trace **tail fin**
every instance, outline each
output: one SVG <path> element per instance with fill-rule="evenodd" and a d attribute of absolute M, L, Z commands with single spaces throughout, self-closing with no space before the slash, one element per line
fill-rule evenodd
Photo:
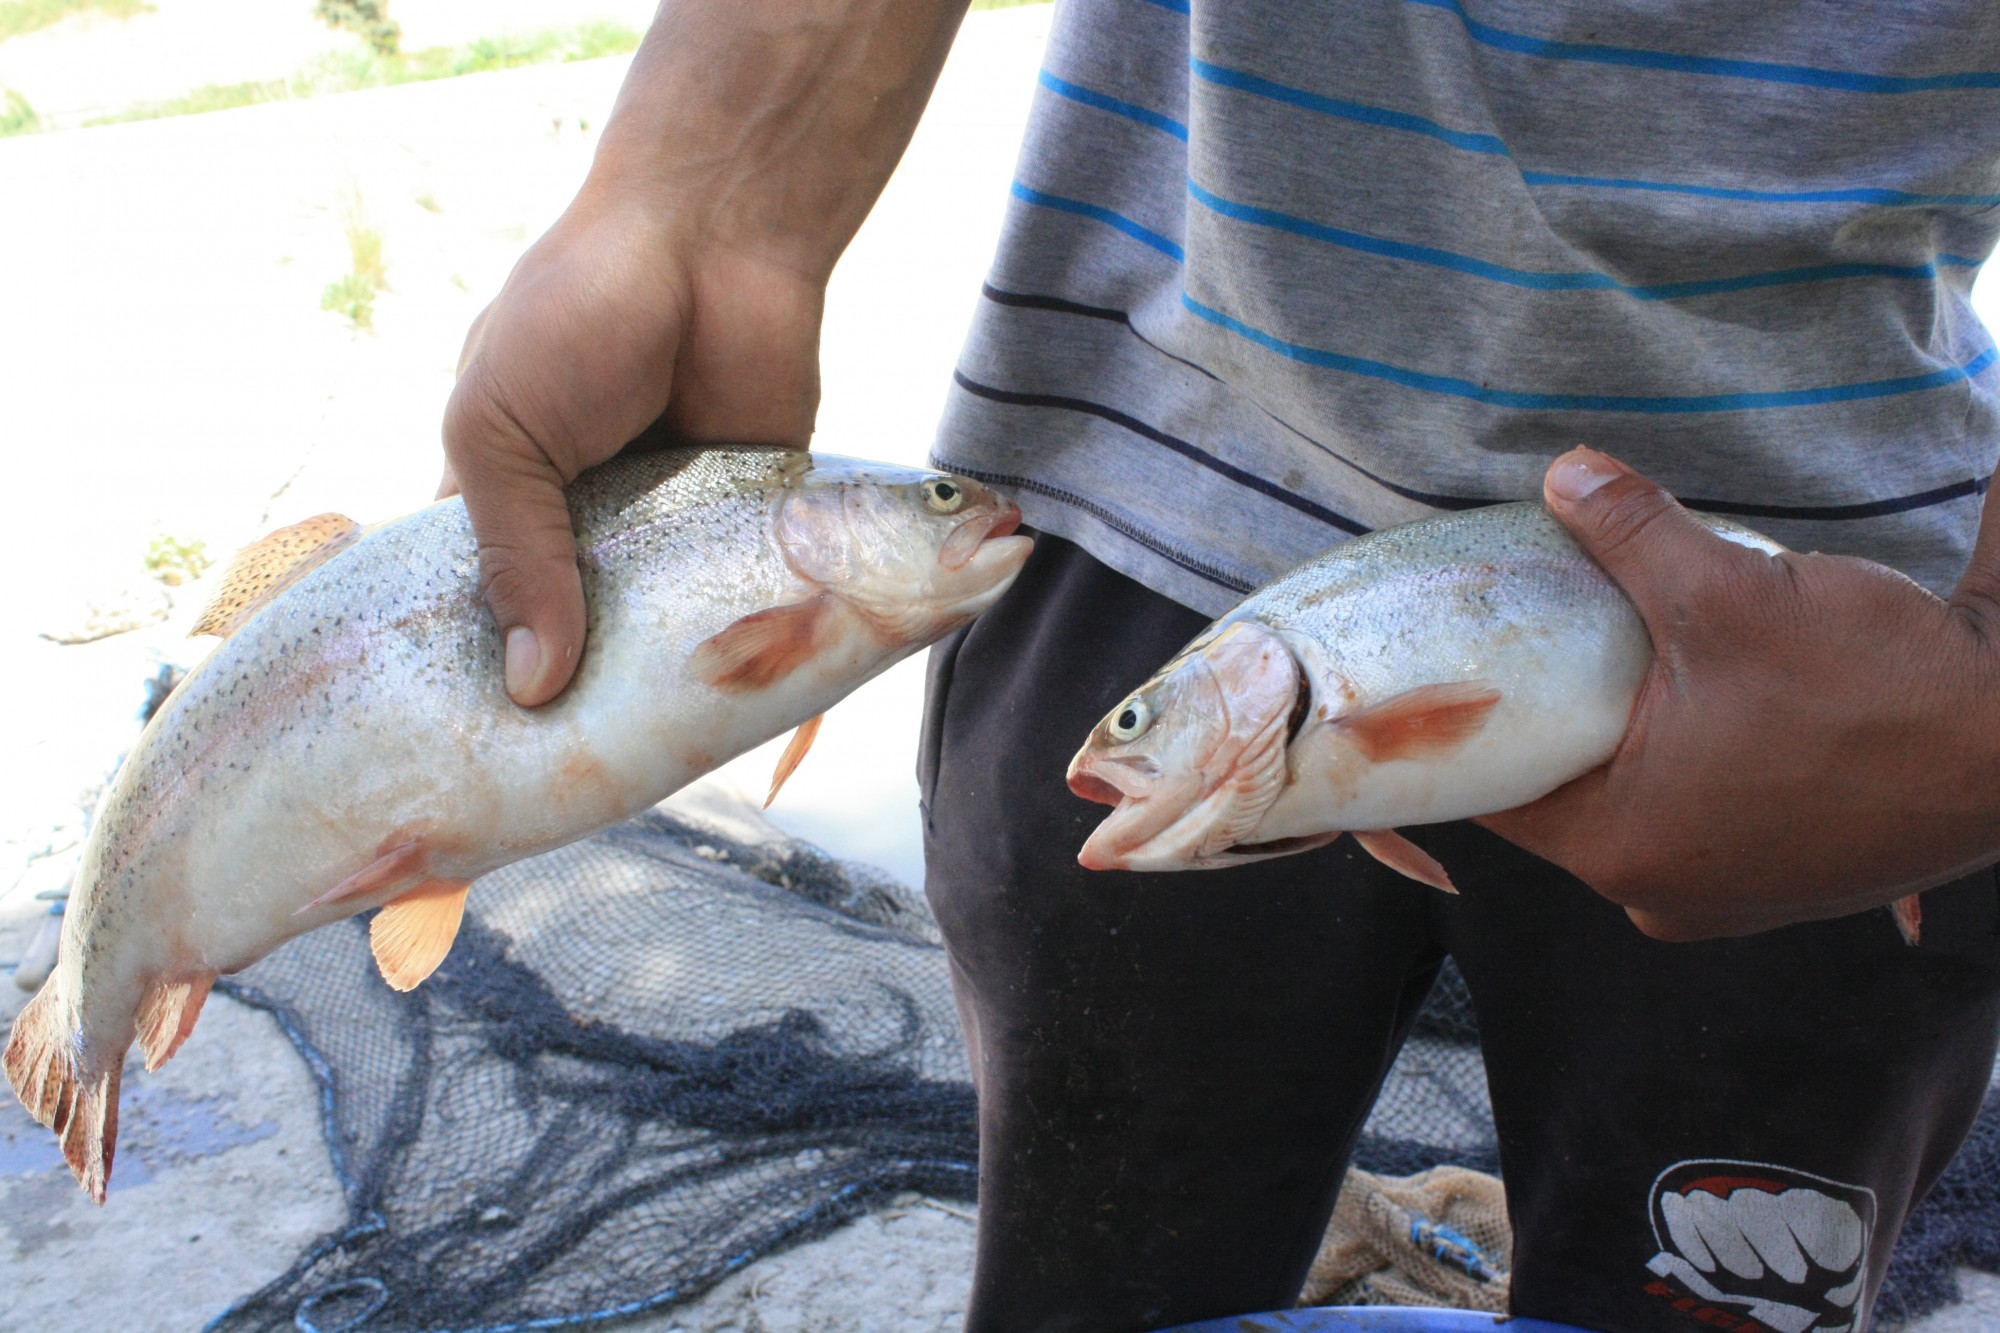
<path fill-rule="evenodd" d="M 96 1203 L 103 1204 L 115 1152 L 122 1049 L 105 1069 L 90 1074 L 79 1068 L 73 1038 L 52 978 L 16 1017 L 1 1065 L 22 1103 L 39 1122 L 55 1131 L 61 1142 L 64 1156 L 78 1180 Z"/>

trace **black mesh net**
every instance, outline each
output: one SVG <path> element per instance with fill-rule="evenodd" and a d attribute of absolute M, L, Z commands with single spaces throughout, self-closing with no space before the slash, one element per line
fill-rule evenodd
<path fill-rule="evenodd" d="M 450 959 L 419 989 L 399 996 L 379 980 L 360 918 L 298 939 L 229 983 L 227 993 L 275 1012 L 321 1083 L 332 1164 L 348 1196 L 349 1225 L 312 1246 L 289 1271 L 212 1322 L 212 1330 L 492 1330 L 558 1326 L 682 1301 L 764 1254 L 830 1229 L 899 1191 L 967 1198 L 974 1192 L 974 1108 L 941 949 L 916 896 L 881 875 L 842 865 L 800 843 L 740 844 L 657 811 L 594 838 L 483 878 Z"/>
<path fill-rule="evenodd" d="M 829 1230 L 905 1190 L 969 1201 L 975 1190 L 975 1111 L 941 949 L 920 896 L 876 871 L 836 861 L 808 845 L 656 811 L 589 840 L 483 878 L 448 962 L 416 992 L 398 996 L 379 981 L 360 920 L 305 935 L 223 987 L 278 1017 L 322 1087 L 329 1152 L 348 1201 L 348 1223 L 308 1248 L 292 1268 L 212 1322 L 217 1333 L 439 1333 L 563 1327 L 683 1303 L 759 1257 Z M 1395 1176 L 1446 1163 L 1496 1171 L 1498 1157 L 1469 997 L 1448 963 L 1363 1135 L 1355 1164 Z M 1880 1310 L 1905 1317 L 1954 1297 L 1953 1265 L 2000 1268 L 2000 1102 L 1994 1102 L 1941 1186 L 1908 1226 Z"/>

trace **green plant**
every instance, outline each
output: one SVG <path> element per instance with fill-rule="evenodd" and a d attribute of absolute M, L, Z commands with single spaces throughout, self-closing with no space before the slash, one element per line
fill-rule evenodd
<path fill-rule="evenodd" d="M 206 552 L 204 542 L 198 539 L 183 540 L 164 533 L 153 538 L 145 558 L 145 567 L 159 582 L 176 586 L 197 578 L 214 563 Z"/>
<path fill-rule="evenodd" d="M 377 54 L 388 56 L 397 54 L 400 44 L 400 26 L 388 18 L 386 0 L 316 0 L 314 14 L 331 28 L 353 31 L 360 35 Z"/>
<path fill-rule="evenodd" d="M 39 115 L 25 97 L 15 90 L 8 89 L 0 101 L 0 137 L 4 137 L 38 132 L 42 127 Z"/>
<path fill-rule="evenodd" d="M 113 18 L 124 19 L 152 10 L 153 6 L 145 0 L 0 0 L 0 41 L 49 27 L 74 14 L 95 10 Z"/>

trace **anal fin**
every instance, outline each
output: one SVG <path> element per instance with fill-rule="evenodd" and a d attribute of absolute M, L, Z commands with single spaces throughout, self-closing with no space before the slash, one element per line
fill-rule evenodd
<path fill-rule="evenodd" d="M 1907 945 L 1914 946 L 1920 944 L 1922 916 L 1921 893 L 1904 896 L 1890 904 L 1890 911 L 1897 927 Z"/>
<path fill-rule="evenodd" d="M 688 668 L 694 677 L 719 690 L 736 693 L 765 688 L 791 674 L 818 652 L 833 598 L 828 593 L 799 602 L 771 608 L 742 617 L 700 644 L 691 656 Z"/>
<path fill-rule="evenodd" d="M 146 1069 L 150 1072 L 159 1069 L 176 1053 L 193 1029 L 217 974 L 206 972 L 178 980 L 157 982 L 150 987 L 141 1003 L 137 1017 L 138 1038 L 146 1056 Z"/>
<path fill-rule="evenodd" d="M 1427 853 L 1393 830 L 1353 831 L 1354 837 L 1361 847 L 1382 864 L 1412 879 L 1454 895 L 1458 892 L 1443 866 Z"/>
<path fill-rule="evenodd" d="M 811 748 L 825 717 L 824 713 L 811 717 L 796 729 L 779 760 L 763 807 L 768 809 L 789 777 L 797 768 Z"/>
<path fill-rule="evenodd" d="M 470 882 L 433 878 L 394 899 L 377 914 L 370 927 L 371 949 L 383 978 L 395 990 L 408 992 L 432 974 L 447 956 L 459 930 Z"/>

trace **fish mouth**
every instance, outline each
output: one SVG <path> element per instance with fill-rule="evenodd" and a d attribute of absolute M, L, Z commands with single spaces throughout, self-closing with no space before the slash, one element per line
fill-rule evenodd
<path fill-rule="evenodd" d="M 991 542 L 997 542 L 1014 534 L 1020 526 L 1023 517 L 1019 507 L 1011 502 L 1003 502 L 993 508 L 968 518 L 952 531 L 939 550 L 938 563 L 947 570 L 956 570 L 966 567 Z"/>
<path fill-rule="evenodd" d="M 1240 859 L 1229 855 L 1236 845 L 1223 833 L 1223 846 L 1217 848 L 1218 832 L 1261 817 L 1262 807 L 1245 811 L 1232 784 L 1226 780 L 1190 802 L 1167 793 L 1157 797 L 1120 795 L 1113 810 L 1087 838 L 1077 857 L 1084 869 L 1164 872 L 1203 869 L 1234 864 Z M 1094 774 L 1082 774 L 1070 783 L 1073 791 L 1087 799 L 1105 800 L 1102 790 L 1110 787 Z"/>
<path fill-rule="evenodd" d="M 1159 837 L 1198 804 L 1201 795 L 1182 783 L 1162 792 L 1160 766 L 1144 755 L 1114 757 L 1095 752 L 1088 742 L 1072 761 L 1065 776 L 1071 792 L 1083 799 L 1114 808 L 1089 836 L 1079 854 L 1079 863 L 1092 870 L 1171 868 L 1136 862 L 1135 857 L 1151 861 L 1144 853 L 1158 851 Z"/>
<path fill-rule="evenodd" d="M 991 512 L 969 518 L 950 533 L 939 553 L 939 566 L 946 574 L 938 591 L 948 596 L 960 592 L 939 613 L 952 622 L 964 622 L 986 610 L 1006 592 L 1033 550 L 1033 539 L 1015 534 L 1022 520 L 1019 508 L 1009 502 Z"/>

